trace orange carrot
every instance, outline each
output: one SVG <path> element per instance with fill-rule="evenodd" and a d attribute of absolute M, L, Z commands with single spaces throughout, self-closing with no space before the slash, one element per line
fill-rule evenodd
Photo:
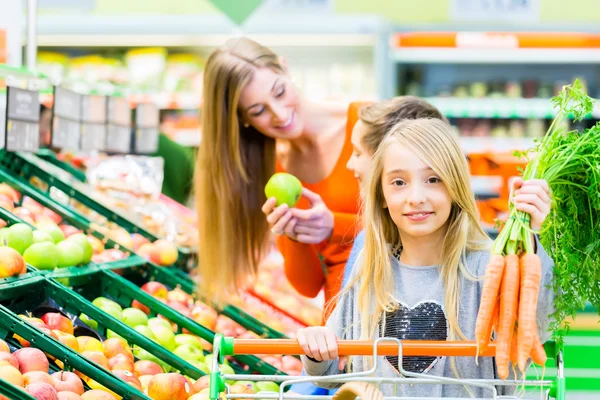
<path fill-rule="evenodd" d="M 516 327 L 513 331 L 511 343 L 510 356 L 510 362 L 514 365 L 512 366 L 517 365 L 517 340 Z"/>
<path fill-rule="evenodd" d="M 544 366 L 547 360 L 547 356 L 544 348 L 542 344 L 537 331 L 537 326 L 534 332 L 533 340 L 533 344 L 531 352 L 531 357 L 533 362 L 538 365 Z"/>
<path fill-rule="evenodd" d="M 524 374 L 527 360 L 532 350 L 533 342 L 536 335 L 536 318 L 537 304 L 540 286 L 541 274 L 542 267 L 540 257 L 533 253 L 523 253 L 520 258 L 521 287 L 520 294 L 518 320 L 517 355 L 519 369 Z"/>
<path fill-rule="evenodd" d="M 480 305 L 476 322 L 475 332 L 475 336 L 478 348 L 478 353 L 486 349 L 490 339 L 490 334 L 493 323 L 494 310 L 497 305 L 499 292 L 505 267 L 505 262 L 504 257 L 500 254 L 492 254 L 486 268 L 484 279 L 484 283 Z"/>
<path fill-rule="evenodd" d="M 519 258 L 516 254 L 508 254 L 505 258 L 505 266 L 501 285 L 500 302 L 499 319 L 496 350 L 496 360 L 499 377 L 504 380 L 508 378 L 509 372 L 508 367 L 509 363 L 511 343 L 517 314 L 518 301 L 520 281 Z"/>

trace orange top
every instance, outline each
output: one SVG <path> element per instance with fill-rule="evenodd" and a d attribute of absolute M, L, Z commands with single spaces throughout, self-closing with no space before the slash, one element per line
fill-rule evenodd
<path fill-rule="evenodd" d="M 297 242 L 284 235 L 277 237 L 277 245 L 284 258 L 284 268 L 286 276 L 292 286 L 302 295 L 308 297 L 316 297 L 323 287 L 325 288 L 325 301 L 327 302 L 340 291 L 343 275 L 343 271 L 351 249 L 355 235 L 359 231 L 356 217 L 359 211 L 359 188 L 358 183 L 352 172 L 346 168 L 346 164 L 352 153 L 351 134 L 357 118 L 360 103 L 352 103 L 349 107 L 345 142 L 340 156 L 331 174 L 320 182 L 313 184 L 302 182 L 303 186 L 320 195 L 325 204 L 334 214 L 334 228 L 330 238 L 318 244 L 308 244 Z M 309 203 L 303 196 L 296 207 L 302 209 L 309 209 Z M 283 172 L 281 165 L 277 163 L 277 172 Z"/>

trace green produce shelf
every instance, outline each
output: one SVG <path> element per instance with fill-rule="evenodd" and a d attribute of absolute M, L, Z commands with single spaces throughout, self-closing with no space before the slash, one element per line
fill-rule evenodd
<path fill-rule="evenodd" d="M 37 156 L 54 165 L 64 170 L 72 175 L 73 177 L 81 182 L 86 182 L 87 179 L 85 173 L 81 170 L 70 164 L 59 159 L 54 152 L 48 149 L 40 149 L 36 154 Z"/>
<path fill-rule="evenodd" d="M 45 296 L 51 296 L 55 298 L 60 298 L 51 282 L 41 276 L 21 280 L 19 287 L 5 288 L 0 291 L 0 337 L 8 343 L 12 348 L 20 348 L 20 345 L 13 336 L 15 334 L 30 342 L 31 346 L 39 349 L 63 363 L 66 369 L 75 369 L 127 400 L 150 400 L 143 393 L 132 386 L 123 382 L 111 373 L 93 362 L 86 359 L 57 340 L 45 334 L 32 325 L 18 317 L 15 313 L 22 313 L 34 309 L 45 301 Z M 58 371 L 58 366 L 50 359 L 51 370 Z M 17 399 L 28 399 L 25 394 L 16 392 L 21 396 Z M 1 388 L 0 393 L 4 394 Z M 85 387 L 90 388 L 85 383 Z"/>
<path fill-rule="evenodd" d="M 161 268 L 148 263 L 143 266 L 138 266 L 130 268 L 119 268 L 119 274 L 113 272 L 114 266 L 103 266 L 72 270 L 58 270 L 53 274 L 49 276 L 72 289 L 90 301 L 100 296 L 106 297 L 116 302 L 124 308 L 131 307 L 134 299 L 150 309 L 150 316 L 162 315 L 176 325 L 179 333 L 184 329 L 210 343 L 214 340 L 215 332 L 203 326 L 153 297 L 139 288 L 137 284 L 142 284 L 148 281 L 150 277 L 161 276 Z M 248 366 L 251 371 L 263 374 L 272 374 L 285 375 L 285 373 L 275 368 L 271 365 L 254 356 L 241 355 L 234 358 L 238 361 Z M 239 368 L 237 372 L 244 372 Z M 235 364 L 231 367 L 236 369 Z"/>
<path fill-rule="evenodd" d="M 286 335 L 270 327 L 241 309 L 232 305 L 226 305 L 221 308 L 216 306 L 206 299 L 200 298 L 198 299 L 209 305 L 220 313 L 228 317 L 245 328 L 265 338 L 287 338 Z M 179 286 L 182 290 L 196 298 L 197 294 L 195 283 L 189 276 L 179 269 L 173 268 L 160 268 L 149 264 L 145 270 L 146 275 L 143 278 L 147 281 L 157 281 L 172 289 Z M 136 278 L 132 280 L 139 285 L 146 283 Z M 129 279 L 128 275 L 124 276 Z"/>
<path fill-rule="evenodd" d="M 153 360 L 192 378 L 197 379 L 206 374 L 166 349 L 153 340 L 146 337 L 94 305 L 80 293 L 65 287 L 47 275 L 20 280 L 14 287 L 3 287 L 0 291 L 0 304 L 5 307 L 3 311 L 11 315 L 13 322 L 15 318 L 19 319 L 16 314 L 22 314 L 48 304 L 52 304 L 58 307 L 80 326 L 87 326 L 77 317 L 83 313 L 98 323 L 98 328 L 94 329 L 101 339 L 105 339 L 108 329 L 125 339 L 132 347 L 136 346 L 153 356 Z M 62 278 L 61 282 L 69 283 L 81 292 L 90 292 L 94 291 L 97 296 L 106 295 L 110 281 L 102 278 L 107 274 L 96 266 L 78 269 L 58 270 L 63 275 L 69 272 L 72 277 Z M 12 332 L 18 332 L 9 325 L 7 329 Z M 114 292 L 119 293 L 118 288 L 112 288 Z M 1 316 L 0 321 L 7 318 Z M 91 293 L 87 297 L 93 297 Z M 40 330 L 40 335 L 44 336 Z"/>
<path fill-rule="evenodd" d="M 14 400 L 35 400 L 35 398 L 30 395 L 23 390 L 18 388 L 11 384 L 0 378 L 0 395 L 4 396 L 9 399 Z"/>
<path fill-rule="evenodd" d="M 29 185 L 34 185 L 33 181 L 41 182 L 44 187 L 43 191 L 45 196 L 52 200 L 51 189 L 58 190 L 71 199 L 74 200 L 131 233 L 137 233 L 152 241 L 159 240 L 158 236 L 150 232 L 137 223 L 120 213 L 106 206 L 93 197 L 92 190 L 88 185 L 74 178 L 64 171 L 32 154 L 15 152 L 7 152 L 0 149 L 0 166 L 14 176 L 19 177 L 21 182 L 25 182 Z M 189 249 L 178 248 L 179 255 L 176 265 L 184 270 L 193 260 L 195 253 Z M 72 213 L 89 225 L 93 222 L 80 211 L 73 207 Z"/>
<path fill-rule="evenodd" d="M 23 200 L 23 196 L 27 196 L 56 213 L 67 223 L 84 232 L 92 235 L 102 241 L 107 249 L 117 248 L 128 254 L 127 259 L 120 261 L 126 261 L 130 264 L 134 263 L 137 265 L 143 264 L 146 260 L 132 252 L 133 251 L 117 243 L 100 232 L 91 227 L 90 223 L 59 203 L 49 198 L 39 190 L 22 181 L 22 179 L 13 176 L 0 168 L 0 183 L 5 183 L 20 193 L 21 195 L 19 207 Z M 12 213 L 0 207 L 0 218 L 4 219 L 9 225 L 15 223 L 24 223 L 35 229 L 35 227 L 27 223 Z"/>

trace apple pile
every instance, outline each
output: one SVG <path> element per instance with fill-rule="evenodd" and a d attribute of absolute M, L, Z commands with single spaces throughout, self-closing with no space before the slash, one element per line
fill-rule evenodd
<path fill-rule="evenodd" d="M 159 282 L 150 281 L 144 284 L 141 289 L 172 308 L 203 326 L 213 331 L 221 333 L 226 336 L 238 338 L 259 338 L 255 333 L 249 331 L 228 317 L 219 313 L 208 305 L 198 300 L 194 300 L 193 296 L 187 293 L 180 288 L 169 290 L 166 286 Z M 259 357 L 276 368 L 290 375 L 300 375 L 302 370 L 302 364 L 297 358 L 289 356 L 272 355 L 260 356 Z M 142 311 L 149 314 L 149 309 L 138 302 L 134 302 L 133 307 L 138 308 Z M 211 345 L 199 338 L 196 338 L 204 343 L 205 350 L 209 350 Z M 207 362 L 207 367 L 210 368 L 211 364 Z"/>
<path fill-rule="evenodd" d="M 61 371 L 49 374 L 49 362 L 44 353 L 36 348 L 22 348 L 12 353 L 6 342 L 0 339 L 0 378 L 21 389 L 37 399 L 44 400 L 74 400 L 81 399 L 88 400 L 95 399 L 99 400 L 103 397 L 95 397 L 91 394 L 84 395 L 84 386 L 80 377 L 72 372 Z M 108 400 L 114 400 L 111 395 Z"/>

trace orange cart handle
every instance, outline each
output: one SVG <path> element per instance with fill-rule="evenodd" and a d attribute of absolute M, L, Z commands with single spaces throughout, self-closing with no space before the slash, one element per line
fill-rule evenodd
<path fill-rule="evenodd" d="M 244 354 L 261 355 L 273 354 L 280 355 L 300 355 L 305 353 L 295 339 L 241 339 L 225 338 L 221 349 L 225 355 L 240 355 Z M 477 344 L 473 341 L 402 341 L 402 356 L 444 356 L 448 357 L 457 356 L 466 356 L 475 357 L 477 353 Z M 338 354 L 344 356 L 367 356 L 372 355 L 375 341 L 361 340 L 338 340 Z M 377 354 L 383 356 L 393 356 L 398 355 L 398 346 L 397 342 L 378 342 Z M 479 356 L 495 356 L 495 342 L 490 342 L 485 351 L 480 352 Z"/>

